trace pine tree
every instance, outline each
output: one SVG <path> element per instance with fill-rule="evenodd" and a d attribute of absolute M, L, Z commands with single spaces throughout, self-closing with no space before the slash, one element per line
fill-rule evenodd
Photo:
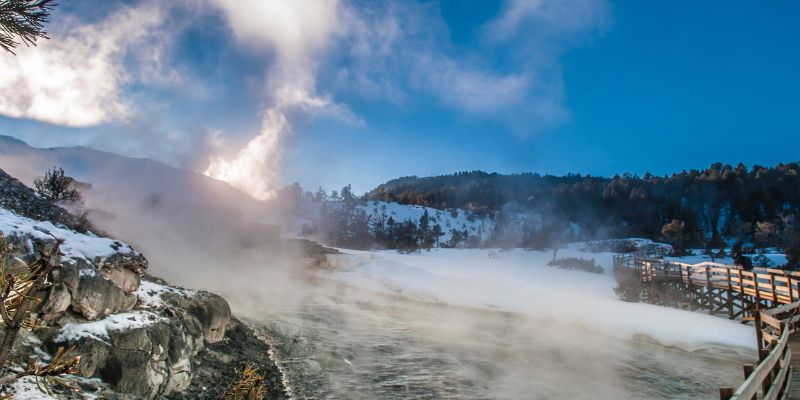
<path fill-rule="evenodd" d="M 21 43 L 27 46 L 36 45 L 38 39 L 42 38 L 47 39 L 47 35 L 44 29 L 44 25 L 48 20 L 50 12 L 55 4 L 52 0 L 2 0 L 0 3 L 0 47 L 14 55 L 13 49 Z"/>
<path fill-rule="evenodd" d="M 421 244 L 423 248 L 430 249 L 433 245 L 433 238 L 430 223 L 430 217 L 428 212 L 426 208 L 423 213 L 419 220 L 418 232 L 419 232 L 418 236 Z"/>
<path fill-rule="evenodd" d="M 68 204 L 81 203 L 82 197 L 76 186 L 75 180 L 71 177 L 65 175 L 63 168 L 55 167 L 46 171 L 45 176 L 35 178 L 33 184 L 35 190 L 40 197 L 55 202 L 62 202 Z"/>

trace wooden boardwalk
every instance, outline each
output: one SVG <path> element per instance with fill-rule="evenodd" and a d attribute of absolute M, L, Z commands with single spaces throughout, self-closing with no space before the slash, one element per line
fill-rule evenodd
<path fill-rule="evenodd" d="M 789 344 L 792 350 L 792 356 L 791 365 L 794 372 L 791 377 L 790 388 L 787 399 L 800 400 L 800 371 L 800 347 L 800 334 L 791 337 Z"/>
<path fill-rule="evenodd" d="M 640 252 L 614 256 L 614 272 L 619 284 L 618 291 L 626 299 L 693 310 L 706 310 L 710 314 L 754 323 L 756 331 L 759 364 L 744 366 L 745 382 L 738 388 L 720 388 L 720 400 L 769 400 L 800 399 L 800 332 L 800 311 L 800 273 L 773 269 L 758 269 L 747 271 L 735 266 L 709 262 L 690 264 L 665 260 L 662 253 Z"/>

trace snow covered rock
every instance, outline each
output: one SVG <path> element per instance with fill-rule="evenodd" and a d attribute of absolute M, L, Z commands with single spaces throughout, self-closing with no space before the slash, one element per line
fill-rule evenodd
<path fill-rule="evenodd" d="M 46 354 L 41 347 L 53 352 L 60 346 L 75 346 L 75 354 L 82 356 L 79 373 L 85 378 L 99 378 L 114 391 L 143 398 L 157 398 L 186 390 L 194 377 L 193 358 L 208 344 L 221 342 L 231 321 L 231 310 L 226 300 L 211 293 L 175 288 L 153 280 L 142 280 L 148 267 L 147 259 L 127 244 L 86 231 L 78 231 L 73 217 L 61 209 L 37 200 L 30 190 L 0 171 L 0 234 L 13 246 L 16 257 L 28 261 L 35 259 L 37 251 L 50 247 L 58 239 L 64 239 L 60 248 L 62 268 L 54 271 L 49 290 L 36 294 L 44 300 L 35 314 L 46 327 L 35 332 L 41 339 L 33 350 L 21 347 L 17 354 Z M 129 398 L 125 395 L 113 398 Z"/>
<path fill-rule="evenodd" d="M 80 370 L 81 375 L 87 378 L 98 377 L 118 391 L 153 398 L 186 389 L 192 379 L 191 359 L 203 346 L 203 339 L 200 327 L 180 318 L 172 320 L 148 311 L 136 311 L 111 315 L 102 320 L 92 322 L 67 324 L 52 341 L 51 347 L 67 345 L 76 347 L 76 353 L 82 355 Z"/>
<path fill-rule="evenodd" d="M 66 323 L 49 341 L 50 347 L 67 346 L 76 346 L 77 353 L 82 355 L 81 375 L 87 378 L 97 377 L 110 384 L 115 390 L 149 398 L 156 398 L 185 390 L 193 379 L 193 365 L 192 358 L 208 344 L 217 342 L 222 339 L 231 320 L 230 307 L 224 299 L 211 293 L 175 288 L 145 279 L 136 292 L 130 294 L 138 299 L 137 306 L 130 312 L 111 314 L 98 321 Z"/>
<path fill-rule="evenodd" d="M 54 284 L 51 293 L 43 307 L 42 317 L 46 320 L 57 318 L 59 314 L 66 310 L 64 305 L 69 298 L 69 307 L 74 312 L 79 314 L 88 320 L 94 320 L 110 314 L 129 311 L 136 305 L 137 297 L 116 284 L 113 280 L 107 278 L 92 265 L 83 260 L 78 259 L 63 263 L 64 267 L 54 274 Z"/>
<path fill-rule="evenodd" d="M 42 307 L 40 317 L 47 321 L 52 321 L 67 310 L 81 315 L 89 321 L 114 313 L 129 311 L 135 306 L 137 298 L 133 293 L 138 289 L 141 278 L 147 268 L 147 260 L 130 246 L 115 240 L 98 236 L 91 233 L 81 233 L 70 229 L 65 226 L 57 226 L 48 221 L 37 221 L 17 214 L 0 206 L 0 230 L 9 242 L 13 244 L 18 256 L 29 260 L 35 258 L 36 250 L 52 245 L 56 239 L 64 239 L 61 247 L 63 268 L 53 274 L 53 286 Z"/>
<path fill-rule="evenodd" d="M 77 231 L 86 232 L 87 228 L 91 228 L 90 224 L 86 221 L 69 213 L 68 211 L 45 200 L 35 195 L 34 191 L 26 186 L 18 180 L 12 177 L 0 169 L 0 207 L 10 210 L 19 215 L 37 220 L 48 221 L 52 221 L 57 224 L 65 226 Z"/>

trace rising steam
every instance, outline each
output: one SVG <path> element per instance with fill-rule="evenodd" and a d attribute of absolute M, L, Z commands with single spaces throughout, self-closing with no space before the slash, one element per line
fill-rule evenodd
<path fill-rule="evenodd" d="M 260 133 L 245 146 L 234 159 L 227 160 L 222 157 L 211 157 L 209 168 L 205 171 L 205 175 L 224 181 L 260 200 L 270 199 L 274 196 L 278 175 L 278 169 L 281 156 L 280 143 L 282 138 L 290 129 L 287 121 L 282 111 L 276 108 L 272 108 L 265 111 Z"/>
<path fill-rule="evenodd" d="M 342 15 L 343 11 L 337 0 L 318 0 L 307 2 L 294 2 L 254 0 L 213 0 L 212 3 L 225 13 L 238 40 L 245 45 L 275 51 L 276 58 L 268 73 L 267 91 L 273 102 L 264 112 L 260 133 L 255 137 L 232 159 L 211 156 L 209 168 L 204 172 L 208 176 L 225 181 L 256 198 L 263 200 L 273 197 L 278 183 L 282 139 L 292 131 L 287 116 L 290 111 L 300 111 L 310 115 L 342 116 L 345 121 L 354 118 L 349 109 L 315 93 L 319 52 L 326 46 L 332 36 L 341 32 Z"/>

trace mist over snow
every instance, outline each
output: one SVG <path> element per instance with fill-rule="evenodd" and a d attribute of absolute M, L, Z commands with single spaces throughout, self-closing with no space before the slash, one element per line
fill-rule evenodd
<path fill-rule="evenodd" d="M 624 339 L 629 339 L 637 334 L 647 335 L 666 345 L 679 345 L 691 348 L 701 348 L 705 344 L 715 344 L 747 348 L 753 348 L 755 341 L 752 327 L 733 321 L 699 312 L 695 313 L 653 305 L 620 301 L 612 289 L 617 285 L 612 273 L 612 253 L 589 253 L 578 249 L 580 244 L 574 244 L 558 251 L 558 257 L 594 258 L 606 271 L 602 274 L 565 270 L 546 265 L 553 257 L 553 251 L 528 251 L 519 249 L 497 253 L 493 250 L 467 249 L 437 249 L 427 252 L 405 255 L 392 251 L 369 252 L 346 250 L 346 255 L 331 256 L 333 266 L 341 271 L 333 273 L 337 278 L 345 282 L 373 290 L 397 294 L 426 301 L 517 312 L 536 318 L 553 319 L 563 323 L 577 323 L 589 329 Z"/>

